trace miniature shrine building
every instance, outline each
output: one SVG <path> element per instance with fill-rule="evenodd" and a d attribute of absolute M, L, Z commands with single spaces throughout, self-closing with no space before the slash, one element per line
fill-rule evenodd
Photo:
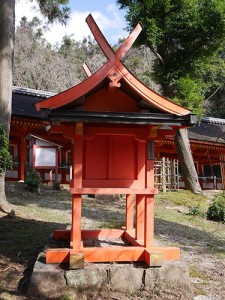
<path fill-rule="evenodd" d="M 162 126 L 169 126 L 172 132 L 179 128 L 186 128 L 196 123 L 196 116 L 191 114 L 189 110 L 176 104 L 154 92 L 138 80 L 125 66 L 121 60 L 130 48 L 142 29 L 140 23 L 122 44 L 116 52 L 113 51 L 93 19 L 90 14 L 86 20 L 96 40 L 108 60 L 98 71 L 92 74 L 87 65 L 83 65 L 88 78 L 79 84 L 63 92 L 35 104 L 37 111 L 41 111 L 42 119 L 51 126 L 50 130 L 52 137 L 60 134 L 71 143 L 72 178 L 70 184 L 70 192 L 72 196 L 72 225 L 71 230 L 55 230 L 54 239 L 70 239 L 70 248 L 58 249 L 48 249 L 46 255 L 46 263 L 69 263 L 71 268 L 82 268 L 86 262 L 137 261 L 145 261 L 148 265 L 155 266 L 161 265 L 163 260 L 178 260 L 180 253 L 177 247 L 155 247 L 154 242 L 154 195 L 158 192 L 154 187 L 154 142 L 158 139 L 163 139 L 169 132 Z M 81 228 L 82 194 L 126 194 L 126 229 L 101 229 L 85 230 Z M 102 238 L 112 239 L 117 238 L 123 238 L 132 246 L 114 247 L 84 247 L 84 241 L 91 238 L 97 239 Z M 136 224 L 134 227 L 134 209 L 136 209 Z"/>

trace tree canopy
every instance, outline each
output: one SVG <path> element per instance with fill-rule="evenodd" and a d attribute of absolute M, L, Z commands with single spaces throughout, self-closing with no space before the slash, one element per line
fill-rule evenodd
<path fill-rule="evenodd" d="M 69 0 L 37 0 L 40 10 L 43 16 L 47 17 L 47 19 L 49 23 L 53 23 L 54 21 L 58 21 L 64 24 L 66 24 L 66 23 L 70 16 L 70 9 L 67 5 L 69 4 Z"/>
<path fill-rule="evenodd" d="M 219 79 L 224 78 L 224 61 L 218 52 L 223 47 L 225 34 L 225 2 L 221 0 L 135 0 L 131 1 L 125 0 L 116 0 L 121 8 L 126 8 L 126 18 L 129 29 L 133 28 L 140 20 L 145 28 L 139 39 L 139 44 L 147 45 L 155 55 L 156 59 L 153 65 L 151 75 L 154 80 L 161 85 L 163 94 L 177 102 L 188 107 L 198 114 L 203 113 L 203 101 L 213 93 L 217 89 L 220 84 Z"/>

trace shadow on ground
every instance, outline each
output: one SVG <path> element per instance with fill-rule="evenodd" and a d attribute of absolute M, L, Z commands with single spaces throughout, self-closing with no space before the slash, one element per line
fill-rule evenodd
<path fill-rule="evenodd" d="M 13 295 L 24 294 L 26 291 L 29 280 L 37 255 L 43 248 L 47 239 L 54 229 L 65 228 L 66 224 L 51 223 L 21 218 L 16 216 L 12 217 L 8 216 L 2 216 L 0 219 L 0 293 L 6 292 L 13 297 Z"/>
<path fill-rule="evenodd" d="M 163 240 L 167 242 L 171 241 L 171 242 L 180 245 L 181 249 L 191 251 L 196 253 L 209 254 L 210 252 L 215 253 L 215 251 L 219 253 L 225 253 L 225 244 L 224 240 L 216 238 L 214 235 L 203 230 L 201 230 L 178 223 L 155 218 L 155 237 L 158 237 Z"/>
<path fill-rule="evenodd" d="M 55 190 L 51 187 L 45 186 L 43 185 L 40 190 L 41 194 L 36 193 L 38 192 L 31 192 L 26 189 L 26 185 L 21 182 L 6 182 L 6 195 L 9 202 L 15 205 L 22 206 L 26 206 L 34 204 L 35 206 L 39 206 L 45 208 L 60 210 L 71 211 L 71 196 L 68 190 Z"/>

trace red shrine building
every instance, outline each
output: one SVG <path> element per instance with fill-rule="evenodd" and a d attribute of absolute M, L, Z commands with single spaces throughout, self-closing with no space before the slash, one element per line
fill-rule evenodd
<path fill-rule="evenodd" d="M 155 142 L 166 138 L 168 131 L 165 126 L 169 127 L 172 134 L 176 129 L 190 127 L 196 123 L 196 116 L 191 114 L 189 110 L 174 103 L 151 90 L 136 78 L 125 66 L 121 61 L 134 42 L 142 29 L 140 23 L 114 53 L 90 14 L 86 20 L 96 40 L 108 60 L 98 71 L 92 74 L 87 65 L 83 65 L 88 77 L 81 83 L 63 92 L 35 104 L 36 110 L 41 113 L 42 120 L 48 127 L 52 138 L 61 137 L 61 142 L 70 143 L 72 169 L 70 184 L 70 191 L 72 199 L 72 223 L 71 230 L 55 230 L 54 239 L 70 239 L 70 244 L 69 248 L 48 249 L 46 255 L 46 263 L 69 263 L 70 268 L 83 268 L 84 262 L 143 261 L 152 266 L 161 266 L 163 260 L 178 260 L 181 252 L 175 247 L 155 247 L 154 242 L 154 195 L 158 192 L 154 185 L 154 176 Z M 126 194 L 126 227 L 122 229 L 101 229 L 85 230 L 81 228 L 82 194 Z M 85 241 L 89 239 L 101 239 L 109 239 L 120 238 L 125 241 L 125 245 L 120 247 L 84 247 Z M 35 146 L 41 142 L 36 139 Z M 136 222 L 134 222 L 134 211 L 135 209 Z"/>

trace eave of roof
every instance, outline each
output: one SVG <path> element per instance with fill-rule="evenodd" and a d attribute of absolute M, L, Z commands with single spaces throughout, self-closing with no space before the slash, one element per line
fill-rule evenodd
<path fill-rule="evenodd" d="M 28 134 L 25 139 L 28 141 L 29 141 L 33 138 L 38 139 L 45 142 L 50 144 L 59 148 L 62 148 L 63 146 L 53 142 L 45 139 L 39 136 L 32 134 Z"/>
<path fill-rule="evenodd" d="M 62 122 L 72 122 L 95 123 L 134 124 L 162 125 L 181 126 L 190 126 L 196 123 L 196 116 L 190 114 L 183 116 L 178 116 L 173 114 L 157 113 L 138 113 L 128 112 L 130 113 L 122 112 L 103 112 L 81 111 L 64 111 L 58 110 L 54 111 L 50 111 L 47 109 L 42 109 L 42 113 L 43 119 L 47 119 L 50 121 L 56 121 L 60 120 Z"/>
<path fill-rule="evenodd" d="M 225 119 L 214 118 L 210 117 L 203 117 L 200 124 L 188 129 L 188 133 L 189 139 L 194 140 L 204 141 L 217 144 L 215 143 L 225 144 Z"/>

